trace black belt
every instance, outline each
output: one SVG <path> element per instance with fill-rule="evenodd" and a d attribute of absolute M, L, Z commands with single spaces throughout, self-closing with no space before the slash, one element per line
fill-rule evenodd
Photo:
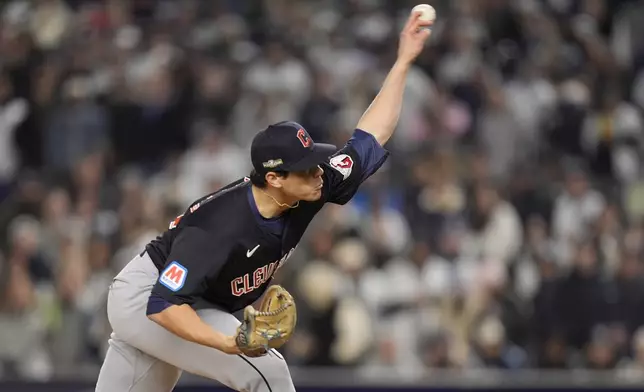
<path fill-rule="evenodd" d="M 141 257 L 142 257 L 146 254 L 147 250 L 148 249 L 144 249 L 139 255 Z"/>

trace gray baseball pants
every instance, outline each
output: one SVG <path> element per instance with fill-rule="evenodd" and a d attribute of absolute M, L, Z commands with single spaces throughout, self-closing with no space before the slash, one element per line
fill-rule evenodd
<path fill-rule="evenodd" d="M 237 391 L 252 392 L 295 392 L 287 364 L 278 352 L 273 350 L 267 355 L 257 358 L 226 354 L 217 350 L 187 341 L 173 334 L 147 318 L 146 313 L 148 297 L 160 274 L 148 254 L 136 257 L 115 277 L 109 290 L 107 313 L 113 331 L 109 340 L 109 347 L 97 381 L 96 392 L 169 392 L 173 390 L 183 371 L 215 380 Z M 231 314 L 215 309 L 204 309 L 196 311 L 202 320 L 215 329 L 232 336 L 240 322 Z"/>

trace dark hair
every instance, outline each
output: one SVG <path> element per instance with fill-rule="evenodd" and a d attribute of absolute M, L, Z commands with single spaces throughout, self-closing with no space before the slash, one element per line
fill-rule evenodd
<path fill-rule="evenodd" d="M 251 183 L 259 188 L 266 188 L 267 184 L 266 178 L 265 177 L 266 173 L 260 173 L 253 169 L 250 174 L 250 179 Z M 285 178 L 288 177 L 288 172 L 280 171 L 273 171 L 277 176 Z"/>

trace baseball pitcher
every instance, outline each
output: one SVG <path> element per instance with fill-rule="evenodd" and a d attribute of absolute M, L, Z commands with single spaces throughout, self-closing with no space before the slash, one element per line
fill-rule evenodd
<path fill-rule="evenodd" d="M 360 120 L 350 140 L 339 151 L 335 146 L 315 143 L 304 128 L 295 122 L 287 121 L 271 125 L 257 134 L 251 145 L 252 174 L 196 201 L 182 215 L 171 222 L 168 230 L 147 245 L 113 280 L 108 294 L 108 317 L 113 331 L 96 386 L 98 392 L 170 392 L 184 371 L 215 380 L 237 391 L 260 392 L 295 392 L 286 362 L 275 349 L 287 341 L 296 325 L 296 308 L 292 297 L 283 287 L 269 284 L 274 274 L 294 250 L 310 222 L 326 203 L 345 204 L 353 197 L 359 186 L 385 162 L 388 152 L 382 147 L 392 135 L 399 118 L 407 72 L 431 33 L 425 27 L 432 23 L 419 19 L 420 13 L 413 13 L 400 34 L 398 56 L 379 93 Z M 244 309 L 244 317 L 240 323 L 231 313 Z M 258 309 L 251 306 L 259 300 Z"/>

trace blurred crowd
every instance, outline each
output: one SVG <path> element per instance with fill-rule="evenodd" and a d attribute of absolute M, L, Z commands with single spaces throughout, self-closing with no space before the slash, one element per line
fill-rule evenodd
<path fill-rule="evenodd" d="M 298 298 L 299 330 L 283 351 L 292 366 L 387 367 L 412 374 L 434 368 L 567 369 L 613 369 L 635 375 L 644 370 L 644 181 L 642 173 L 644 89 L 644 3 L 632 0 L 432 0 L 438 16 L 430 42 L 410 72 L 400 124 L 388 147 L 393 156 L 346 207 L 328 206 L 314 222 L 301 245 L 277 278 Z M 395 59 L 398 32 L 415 0 L 6 0 L 0 12 L 0 378 L 46 379 L 101 363 L 110 331 L 105 314 L 106 291 L 112 277 L 195 199 L 249 173 L 249 144 L 255 132 L 272 122 L 293 118 L 305 126 L 316 141 L 344 144 Z"/>

